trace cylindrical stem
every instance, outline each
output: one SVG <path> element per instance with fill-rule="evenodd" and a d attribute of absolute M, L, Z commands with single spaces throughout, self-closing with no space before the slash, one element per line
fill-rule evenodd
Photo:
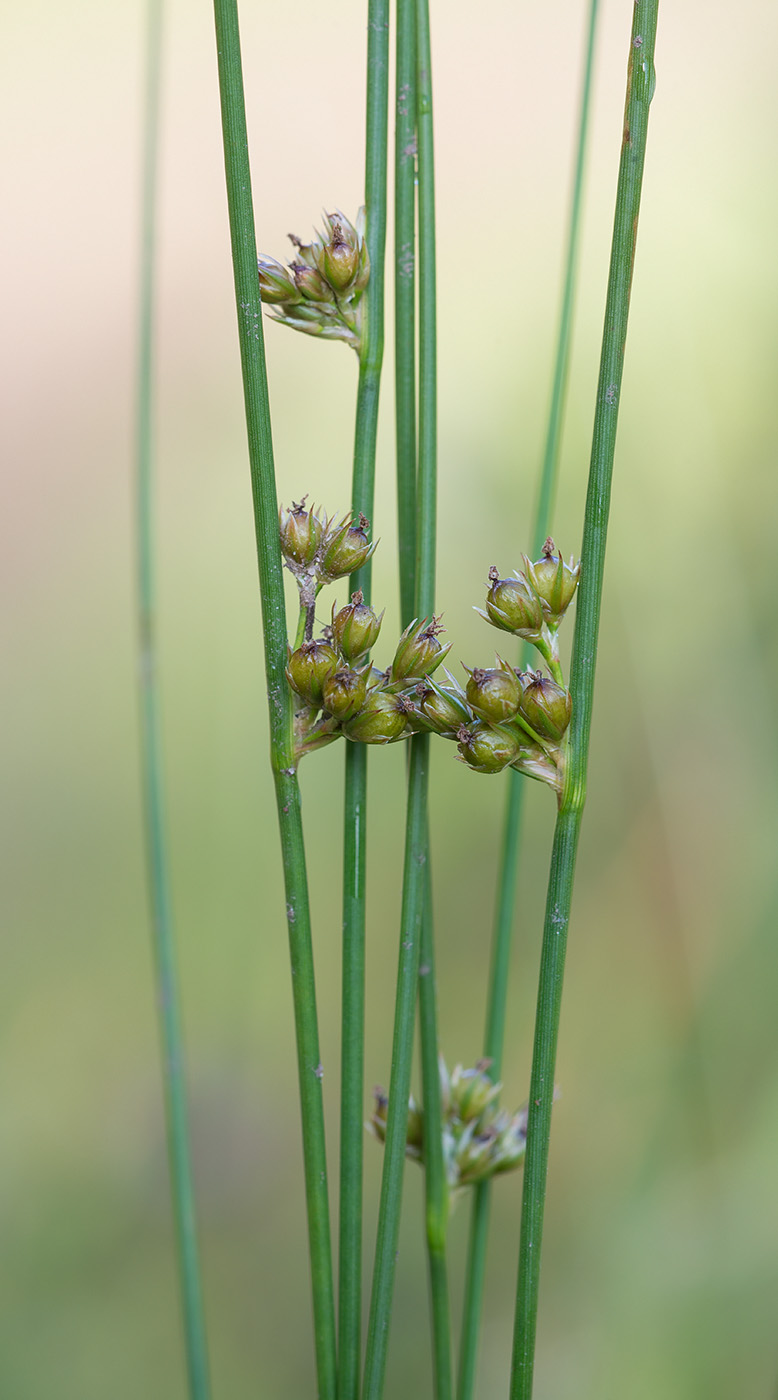
<path fill-rule="evenodd" d="M 358 1400 L 361 1344 L 365 972 L 367 748 L 347 742 L 345 757 L 344 823 L 340 1201 L 339 1229 L 338 1400 Z M 370 278 L 365 295 L 365 314 L 360 361 L 353 464 L 352 510 L 372 518 L 373 507 L 379 396 L 384 340 L 384 271 L 387 207 L 388 91 L 388 0 L 370 0 L 368 13 L 365 198 L 366 222 L 365 233 L 370 263 Z M 369 562 L 351 581 L 370 600 L 371 568 Z"/>
<path fill-rule="evenodd" d="M 577 141 L 565 260 L 562 300 L 556 346 L 551 398 L 537 500 L 533 538 L 533 559 L 538 557 L 550 529 L 558 468 L 571 345 L 583 188 L 599 0 L 590 0 L 578 120 Z M 504 1044 L 510 951 L 517 880 L 522 812 L 526 780 L 513 771 L 509 778 L 494 926 L 485 1037 L 484 1056 L 492 1061 L 489 1072 L 495 1081 L 500 1078 Z M 466 1271 L 458 1379 L 458 1400 L 473 1400 L 484 1283 L 492 1182 L 487 1180 L 475 1186 Z M 532 649 L 526 642 L 522 649 L 522 669 L 527 666 Z M 563 683 L 558 666 L 549 666 L 558 682 Z"/>
<path fill-rule="evenodd" d="M 439 1063 L 432 885 L 428 845 L 427 860 L 427 888 L 421 940 L 421 960 L 419 972 L 419 1001 L 424 1133 L 425 1213 L 432 1325 L 435 1389 L 436 1400 L 450 1400 L 452 1393 L 452 1365 L 450 1307 L 447 1268 L 447 1236 L 449 1205 L 449 1190 L 446 1174 L 442 1141 L 443 1128 Z"/>
<path fill-rule="evenodd" d="M 178 979 L 176 964 L 165 825 L 155 633 L 155 581 L 153 527 L 153 422 L 155 237 L 159 145 L 163 0 L 148 0 L 144 118 L 140 294 L 136 418 L 136 512 L 139 706 L 143 817 L 152 939 L 161 1047 L 168 1155 L 190 1400 L 208 1400 L 210 1390 L 195 1213 Z"/>
<path fill-rule="evenodd" d="M 630 46 L 623 136 L 582 549 L 582 567 L 574 637 L 571 682 L 573 705 L 565 785 L 555 832 L 545 918 L 529 1103 L 527 1148 L 522 1205 L 521 1237 L 510 1400 L 529 1400 L 532 1395 L 542 1239 L 556 1055 L 565 956 L 576 852 L 584 803 L 604 565 L 615 444 L 650 105 L 654 87 L 654 54 L 658 0 L 635 0 Z"/>
<path fill-rule="evenodd" d="M 287 636 L 268 392 L 236 0 L 214 0 L 227 192 L 259 572 L 270 723 L 270 740 L 282 849 L 301 1102 L 305 1180 L 313 1296 L 316 1363 L 319 1400 L 334 1400 L 336 1393 L 336 1341 L 323 1108 L 310 921 L 299 790 L 295 766 L 291 695 L 285 676 Z"/>
<path fill-rule="evenodd" d="M 398 536 L 401 625 L 404 629 L 414 618 L 416 554 L 416 484 L 415 279 L 416 127 L 416 0 L 397 0 L 396 66 L 394 271 L 395 275 L 395 379 Z"/>

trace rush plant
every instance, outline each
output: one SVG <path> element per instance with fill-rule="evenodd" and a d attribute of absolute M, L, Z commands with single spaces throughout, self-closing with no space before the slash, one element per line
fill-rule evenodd
<path fill-rule="evenodd" d="M 456 667 L 436 606 L 437 389 L 436 258 L 431 40 L 428 0 L 397 0 L 394 248 L 396 437 L 401 628 L 390 644 L 371 593 L 376 445 L 384 340 L 384 269 L 387 219 L 389 0 L 368 2 L 365 198 L 359 211 L 330 207 L 308 242 L 295 234 L 288 262 L 257 251 L 236 0 L 214 0 L 225 166 L 264 636 L 272 768 L 280 833 L 297 1047 L 318 1396 L 323 1400 L 381 1400 L 384 1390 L 406 1158 L 423 1165 L 435 1400 L 473 1400 L 486 1258 L 490 1193 L 495 1179 L 521 1167 L 524 1174 L 511 1400 L 528 1400 L 532 1393 L 544 1210 L 564 962 L 578 840 L 584 805 L 608 513 L 649 109 L 658 0 L 634 0 L 624 130 L 581 558 L 565 557 L 550 532 L 568 366 L 598 0 L 590 0 L 562 305 L 534 540 L 517 540 L 512 572 L 474 559 L 473 579 L 483 578 L 480 612 L 499 647 Z M 475 775 L 506 775 L 509 787 L 482 1060 L 448 1069 L 438 1046 L 433 903 L 428 802 L 430 746 L 442 739 Z M 365 913 L 368 750 L 398 743 L 407 745 L 407 798 L 396 999 L 388 1091 L 377 1091 L 369 1128 L 383 1145 L 382 1179 L 367 1328 L 362 1317 L 365 964 L 368 942 Z M 350 347 L 358 362 L 351 504 L 339 514 L 301 497 L 280 507 L 277 499 L 262 315 L 263 303 L 271 317 L 291 330 Z M 344 756 L 342 1029 L 338 1278 L 333 1268 L 321 1072 L 299 765 L 341 739 Z M 155 692 L 147 679 L 144 700 L 147 801 L 171 1148 L 192 1398 L 206 1400 L 207 1382 L 170 930 L 166 919 Z M 499 1104 L 507 1012 L 506 992 L 524 778 L 551 788 L 557 809 L 543 940 L 532 1068 L 527 1103 L 512 1113 Z M 144 283 L 140 413 L 141 622 L 146 654 L 150 651 L 149 444 L 151 273 Z M 469 1193 L 472 1208 L 457 1375 L 453 1361 L 447 1244 L 450 1207 Z M 422 1101 L 410 1095 L 417 1004 L 420 1030 Z M 575 612 L 570 680 L 559 647 L 560 630 Z M 298 614 L 287 628 L 283 569 L 298 585 Z M 324 626 L 317 622 L 320 594 L 330 588 Z"/>

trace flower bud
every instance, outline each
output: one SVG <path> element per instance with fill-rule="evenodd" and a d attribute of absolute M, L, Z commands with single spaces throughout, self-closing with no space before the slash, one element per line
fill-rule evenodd
<path fill-rule="evenodd" d="M 438 618 L 433 617 L 431 621 L 425 619 L 420 623 L 416 620 L 407 627 L 401 636 L 390 671 L 391 683 L 421 679 L 431 674 L 444 660 L 451 648 L 451 641 L 442 647 L 437 639 L 439 634 L 444 630 Z"/>
<path fill-rule="evenodd" d="M 471 727 L 462 726 L 457 735 L 459 755 L 462 761 L 475 771 L 488 774 L 500 772 L 515 760 L 519 752 L 520 742 L 516 735 L 503 728 L 494 727 L 477 720 Z"/>
<path fill-rule="evenodd" d="M 262 302 L 266 304 L 289 303 L 297 303 L 301 298 L 293 279 L 283 265 L 271 257 L 263 257 L 258 258 L 258 265 L 260 288 Z"/>
<path fill-rule="evenodd" d="M 406 1155 L 413 1160 L 420 1161 L 422 1157 L 423 1141 L 423 1114 L 411 1094 L 409 1097 L 406 1136 Z M 368 1125 L 370 1130 L 381 1143 L 385 1143 L 388 1111 L 388 1098 L 382 1087 L 377 1087 L 373 1090 L 375 1103 Z"/>
<path fill-rule="evenodd" d="M 556 551 L 554 541 L 549 537 L 544 544 L 541 559 L 533 564 L 523 555 L 528 578 L 541 603 L 545 617 L 552 623 L 558 625 L 575 594 L 580 576 L 580 562 L 574 565 L 572 557 L 569 566 Z"/>
<path fill-rule="evenodd" d="M 364 515 L 360 514 L 356 525 L 350 517 L 339 523 L 335 523 L 328 529 L 322 549 L 320 577 L 323 582 L 330 582 L 354 572 L 363 566 L 371 556 L 376 547 L 375 543 L 371 544 L 366 533 L 369 528 L 369 522 Z"/>
<path fill-rule="evenodd" d="M 488 621 L 496 627 L 526 639 L 534 638 L 540 631 L 543 621 L 543 609 L 540 599 L 530 588 L 523 576 L 510 579 L 500 579 L 498 570 L 493 566 L 489 572 L 490 588 L 486 600 L 486 612 L 476 609 Z"/>
<path fill-rule="evenodd" d="M 292 689 L 310 706 L 320 708 L 322 704 L 324 683 L 338 668 L 338 659 L 334 649 L 327 643 L 316 641 L 309 641 L 304 643 L 290 655 L 286 670 L 286 675 Z"/>
<path fill-rule="evenodd" d="M 357 742 L 372 744 L 386 744 L 400 739 L 408 730 L 407 721 L 410 702 L 389 692 L 374 688 L 368 692 L 362 711 L 344 725 L 344 733 L 347 739 Z"/>
<path fill-rule="evenodd" d="M 298 503 L 293 503 L 291 511 L 286 510 L 282 505 L 279 514 L 281 550 L 288 563 L 304 567 L 309 566 L 314 560 L 323 537 L 326 523 L 312 511 L 305 510 L 305 497 Z"/>
<path fill-rule="evenodd" d="M 499 1130 L 493 1151 L 494 1173 L 501 1173 L 515 1168 L 523 1161 L 526 1151 L 528 1111 L 526 1106 L 505 1122 L 507 1115 L 501 1115 L 498 1124 Z M 554 1098 L 558 1097 L 555 1091 Z"/>
<path fill-rule="evenodd" d="M 550 678 L 546 677 L 540 671 L 527 673 L 523 680 L 520 708 L 521 713 L 533 730 L 542 737 L 557 742 L 561 739 L 569 725 L 572 712 L 572 701 L 569 692 Z"/>
<path fill-rule="evenodd" d="M 291 269 L 297 291 L 308 301 L 320 303 L 332 302 L 333 298 L 332 289 L 317 269 L 300 263 L 292 263 Z"/>
<path fill-rule="evenodd" d="M 349 221 L 339 211 L 326 217 L 330 235 L 329 240 L 324 244 L 319 264 L 320 271 L 336 292 L 343 293 L 348 289 L 355 279 L 360 263 L 360 241 L 356 231 Z"/>
<path fill-rule="evenodd" d="M 365 702 L 367 691 L 367 672 L 343 668 L 336 671 L 325 680 L 323 686 L 323 708 L 338 720 L 343 722 L 352 718 L 361 710 Z"/>
<path fill-rule="evenodd" d="M 463 695 L 452 688 L 442 687 L 429 680 L 423 680 L 417 689 L 418 699 L 418 710 L 433 731 L 446 736 L 453 736 L 461 726 L 471 722 L 472 717 Z"/>
<path fill-rule="evenodd" d="M 512 718 L 517 713 L 521 697 L 521 688 L 515 672 L 504 664 L 498 668 L 486 669 L 475 668 L 471 673 L 466 688 L 467 701 L 476 714 L 486 721 L 497 723 Z"/>
<path fill-rule="evenodd" d="M 492 1081 L 486 1072 L 491 1061 L 483 1060 L 473 1067 L 465 1069 L 460 1065 L 456 1066 L 451 1076 L 451 1089 L 452 1103 L 459 1118 L 465 1123 L 479 1118 L 490 1103 L 498 1097 L 502 1086 Z"/>
<path fill-rule="evenodd" d="M 335 643 L 346 660 L 355 661 L 367 653 L 374 645 L 379 634 L 384 612 L 378 618 L 373 609 L 363 601 L 362 591 L 356 591 L 351 598 L 351 602 L 336 613 L 333 605 L 332 630 Z"/>

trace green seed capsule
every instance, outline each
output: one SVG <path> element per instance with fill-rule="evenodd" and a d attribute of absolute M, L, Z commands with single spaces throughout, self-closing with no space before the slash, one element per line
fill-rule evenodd
<path fill-rule="evenodd" d="M 333 606 L 332 628 L 333 638 L 341 653 L 347 661 L 357 661 L 372 648 L 378 637 L 384 613 L 378 617 L 370 606 L 364 603 L 362 591 L 356 591 L 351 598 L 351 602 L 336 613 Z"/>
<path fill-rule="evenodd" d="M 416 620 L 407 627 L 401 636 L 390 671 L 390 675 L 392 683 L 422 679 L 431 674 L 444 660 L 451 648 L 451 642 L 441 646 L 437 636 L 444 630 L 437 618 L 433 617 L 431 621 L 426 619 L 420 623 Z"/>
<path fill-rule="evenodd" d="M 558 624 L 575 595 L 580 576 L 580 562 L 574 565 L 571 558 L 569 566 L 556 551 L 554 541 L 549 537 L 544 544 L 541 559 L 533 564 L 523 555 L 528 579 L 541 603 L 545 617 L 553 624 Z"/>
<path fill-rule="evenodd" d="M 408 732 L 407 718 L 410 707 L 409 702 L 388 692 L 376 689 L 368 692 L 364 706 L 360 713 L 346 723 L 343 731 L 347 739 L 357 742 L 372 744 L 386 744 L 398 740 Z"/>
<path fill-rule="evenodd" d="M 310 706 L 320 708 L 322 704 L 324 683 L 338 668 L 338 659 L 334 650 L 328 643 L 316 641 L 304 642 L 290 657 L 285 671 L 291 688 Z"/>
<path fill-rule="evenodd" d="M 308 301 L 319 303 L 325 303 L 332 302 L 334 298 L 333 290 L 317 269 L 300 263 L 292 263 L 291 269 L 297 291 Z"/>
<path fill-rule="evenodd" d="M 279 514 L 280 538 L 282 553 L 289 564 L 304 567 L 309 566 L 314 560 L 324 534 L 325 523 L 313 510 L 309 511 L 305 508 L 305 496 L 300 503 L 293 503 L 291 511 L 281 507 Z"/>
<path fill-rule="evenodd" d="M 262 302 L 266 304 L 277 304 L 281 303 L 294 304 L 300 301 L 300 294 L 291 275 L 283 265 L 271 257 L 259 257 L 258 262 L 260 289 Z"/>
<path fill-rule="evenodd" d="M 569 692 L 539 671 L 525 674 L 520 706 L 521 713 L 536 733 L 555 742 L 560 740 L 569 726 L 572 713 L 572 701 Z"/>
<path fill-rule="evenodd" d="M 483 773 L 498 773 L 511 764 L 518 755 L 520 745 L 517 737 L 507 730 L 478 721 L 468 728 L 463 726 L 458 733 L 458 748 L 460 758 L 475 771 Z"/>
<path fill-rule="evenodd" d="M 499 723 L 514 717 L 518 710 L 521 697 L 521 687 L 515 672 L 505 665 L 498 668 L 486 669 L 475 668 L 471 673 L 466 688 L 467 701 L 476 714 L 488 722 Z"/>
<path fill-rule="evenodd" d="M 356 525 L 350 518 L 330 526 L 327 531 L 322 548 L 320 571 L 320 577 L 323 582 L 331 582 L 355 572 L 365 564 L 375 550 L 376 545 L 369 542 L 367 534 L 369 523 L 365 516 L 360 514 Z"/>
<path fill-rule="evenodd" d="M 543 608 L 540 600 L 523 577 L 501 579 L 495 566 L 489 570 L 490 589 L 486 599 L 486 613 L 482 613 L 492 625 L 525 639 L 537 637 L 543 623 Z"/>
<path fill-rule="evenodd" d="M 443 735 L 450 736 L 456 733 L 460 726 L 470 723 L 472 717 L 464 698 L 451 688 L 438 686 L 434 682 L 426 681 L 420 682 L 418 708 L 432 730 Z"/>
<path fill-rule="evenodd" d="M 341 668 L 328 677 L 323 684 L 323 708 L 339 721 L 344 722 L 352 718 L 360 712 L 366 700 L 368 678 L 366 672 Z"/>

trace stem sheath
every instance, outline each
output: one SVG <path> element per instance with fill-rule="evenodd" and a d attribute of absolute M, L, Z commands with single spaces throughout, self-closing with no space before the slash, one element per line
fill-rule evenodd
<path fill-rule="evenodd" d="M 565 956 L 576 853 L 586 793 L 586 781 L 610 496 L 650 104 L 654 88 L 654 51 L 659 0 L 636 0 L 630 41 L 624 125 L 587 498 L 582 548 L 582 566 L 573 647 L 571 686 L 573 705 L 565 783 L 554 837 L 543 940 L 530 1093 L 510 1400 L 529 1400 L 532 1395 L 542 1239 L 556 1056 Z"/>

